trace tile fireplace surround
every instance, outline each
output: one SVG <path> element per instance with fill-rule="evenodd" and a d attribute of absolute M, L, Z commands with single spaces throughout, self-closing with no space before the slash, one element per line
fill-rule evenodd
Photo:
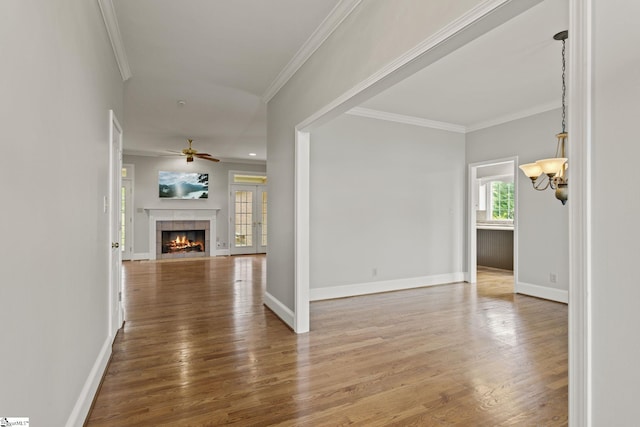
<path fill-rule="evenodd" d="M 216 216 L 219 209 L 180 209 L 144 208 L 149 217 L 149 259 L 185 258 L 192 257 L 209 257 L 211 253 L 212 240 L 214 247 L 213 253 L 215 253 L 216 229 Z M 198 229 L 205 229 L 205 253 L 200 252 L 172 254 L 161 254 L 161 240 L 162 230 L 195 230 Z"/>

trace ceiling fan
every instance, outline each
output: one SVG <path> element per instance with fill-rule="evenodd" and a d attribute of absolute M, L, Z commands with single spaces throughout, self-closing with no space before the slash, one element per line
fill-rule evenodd
<path fill-rule="evenodd" d="M 211 156 L 210 154 L 206 153 L 201 153 L 196 150 L 192 148 L 192 144 L 193 140 L 188 138 L 189 147 L 181 150 L 181 152 L 173 152 L 185 156 L 186 156 L 186 162 L 193 162 L 195 156 L 200 159 L 208 160 L 214 162 L 219 162 L 220 160 Z"/>

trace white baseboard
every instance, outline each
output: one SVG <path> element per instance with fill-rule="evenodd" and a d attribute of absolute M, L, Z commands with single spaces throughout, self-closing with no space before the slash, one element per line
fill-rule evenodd
<path fill-rule="evenodd" d="M 385 292 L 437 285 L 450 283 L 461 282 L 464 278 L 464 273 L 460 272 L 411 278 L 373 282 L 327 287 L 316 287 L 310 289 L 310 301 L 314 301 L 331 299 Z"/>
<path fill-rule="evenodd" d="M 285 305 L 279 300 L 267 292 L 265 292 L 263 299 L 264 304 L 271 310 L 285 323 L 293 330 L 294 328 L 294 312 Z"/>
<path fill-rule="evenodd" d="M 467 272 L 463 272 L 463 281 L 469 283 L 470 283 L 470 274 Z"/>
<path fill-rule="evenodd" d="M 92 404 L 95 394 L 96 394 L 111 355 L 114 337 L 109 336 L 104 343 L 93 366 L 70 415 L 65 425 L 67 427 L 81 427 L 84 423 Z"/>
<path fill-rule="evenodd" d="M 228 249 L 217 249 L 215 252 L 215 256 L 230 256 L 230 250 Z"/>
<path fill-rule="evenodd" d="M 568 304 L 569 298 L 567 290 L 556 289 L 537 285 L 520 282 L 518 282 L 515 289 L 516 293 L 522 294 L 535 297 Z"/>

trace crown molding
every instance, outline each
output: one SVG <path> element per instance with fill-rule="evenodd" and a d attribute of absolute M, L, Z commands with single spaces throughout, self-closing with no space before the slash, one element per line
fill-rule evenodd
<path fill-rule="evenodd" d="M 358 107 L 355 107 L 347 112 L 347 114 L 352 115 L 388 121 L 400 123 L 447 131 L 466 134 L 466 130 L 465 126 L 446 122 L 436 121 L 418 117 L 385 112 L 381 111 Z"/>
<path fill-rule="evenodd" d="M 507 115 L 502 116 L 486 121 L 467 126 L 446 122 L 436 121 L 424 118 L 393 113 L 359 107 L 352 108 L 345 114 L 412 125 L 466 134 L 467 133 L 491 127 L 556 109 L 561 107 L 560 101 L 555 101 L 550 103 L 540 105 L 524 110 Z"/>
<path fill-rule="evenodd" d="M 121 75 L 123 81 L 127 80 L 132 76 L 121 35 L 114 6 L 112 0 L 98 0 L 98 2 L 114 53 Z"/>
<path fill-rule="evenodd" d="M 481 122 L 467 126 L 466 131 L 467 133 L 487 128 L 505 123 L 527 117 L 560 108 L 561 108 L 561 104 L 559 100 L 553 102 L 532 107 L 528 109 L 502 116 L 487 121 Z"/>
<path fill-rule="evenodd" d="M 361 102 L 365 101 L 369 97 L 359 100 L 359 96 L 365 93 L 381 81 L 408 66 L 415 63 L 444 44 L 448 40 L 491 14 L 496 19 L 499 14 L 495 11 L 502 10 L 508 17 L 513 17 L 512 12 L 526 10 L 521 8 L 530 3 L 537 3 L 543 0 L 524 0 L 516 2 L 509 0 L 484 0 L 466 13 L 439 30 L 399 57 L 388 63 L 375 73 L 368 77 L 298 124 L 295 129 L 306 131 L 336 116 Z"/>
<path fill-rule="evenodd" d="M 262 99 L 264 103 L 268 103 L 297 71 L 325 41 L 354 9 L 355 9 L 362 0 L 340 0 L 339 2 L 305 42 L 285 67 L 280 72 L 264 93 Z"/>

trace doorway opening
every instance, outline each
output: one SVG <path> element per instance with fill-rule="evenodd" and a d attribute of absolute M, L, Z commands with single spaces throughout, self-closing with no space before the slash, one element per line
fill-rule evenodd
<path fill-rule="evenodd" d="M 517 197 L 517 157 L 502 159 L 470 164 L 469 168 L 468 197 L 469 217 L 468 228 L 468 282 L 477 283 L 477 271 L 479 266 L 503 270 L 513 271 L 514 279 L 514 293 L 518 267 L 517 258 L 518 247 L 517 230 L 517 212 L 518 208 Z"/>

